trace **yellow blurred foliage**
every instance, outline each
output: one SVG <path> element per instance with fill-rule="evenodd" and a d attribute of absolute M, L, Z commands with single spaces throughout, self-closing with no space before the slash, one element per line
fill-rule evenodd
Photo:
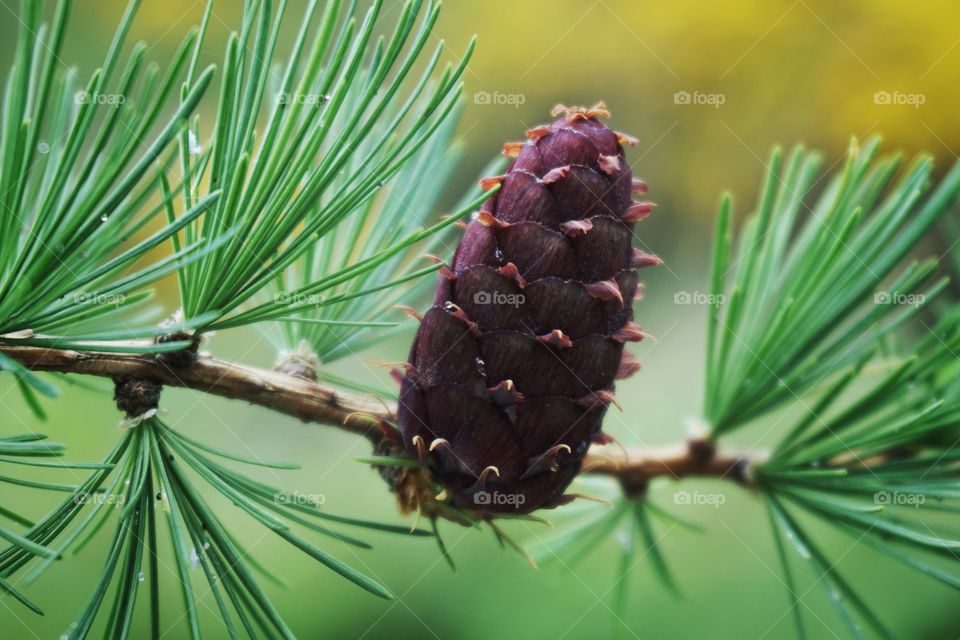
<path fill-rule="evenodd" d="M 637 172 L 651 179 L 654 191 L 666 189 L 672 201 L 701 215 L 711 215 L 719 190 L 733 186 L 743 198 L 757 183 L 770 145 L 802 142 L 827 149 L 832 157 L 844 152 L 849 136 L 881 133 L 891 147 L 933 152 L 943 169 L 960 145 L 960 127 L 954 114 L 957 70 L 960 66 L 960 2 L 903 3 L 894 0 L 834 2 L 824 0 L 708 2 L 693 1 L 567 0 L 547 2 L 490 1 L 486 2 L 452 2 L 438 30 L 454 43 L 476 30 L 481 42 L 468 79 L 468 102 L 477 91 L 523 94 L 521 107 L 471 105 L 465 119 L 471 145 L 517 135 L 519 120 L 528 125 L 545 118 L 545 108 L 557 101 L 586 102 L 603 97 L 611 107 L 614 125 L 642 138 L 631 158 L 640 159 Z M 702 104 L 676 104 L 677 91 L 700 97 Z"/>

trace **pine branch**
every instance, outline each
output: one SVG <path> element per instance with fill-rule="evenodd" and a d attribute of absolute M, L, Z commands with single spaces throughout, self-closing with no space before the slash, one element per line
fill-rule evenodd
<path fill-rule="evenodd" d="M 132 379 L 149 381 L 172 387 L 189 388 L 225 398 L 244 400 L 303 420 L 336 426 L 347 431 L 376 438 L 375 424 L 380 419 L 390 419 L 394 410 L 388 405 L 371 398 L 344 393 L 326 386 L 290 375 L 223 361 L 207 355 L 199 355 L 194 364 L 179 367 L 168 364 L 162 359 L 148 354 L 102 352 L 22 346 L 0 345 L 0 353 L 18 362 L 33 372 L 56 372 L 103 377 L 113 379 Z"/>
<path fill-rule="evenodd" d="M 766 453 L 731 449 L 716 449 L 705 440 L 693 439 L 683 443 L 656 448 L 642 448 L 638 447 L 620 448 L 612 445 L 591 447 L 585 459 L 581 473 L 609 476 L 618 479 L 628 496 L 642 492 L 651 480 L 661 477 L 677 480 L 689 476 L 709 476 L 741 483 L 749 483 L 751 469 L 766 460 Z"/>
<path fill-rule="evenodd" d="M 15 360 L 32 371 L 86 375 L 117 379 L 126 378 L 149 381 L 172 387 L 188 388 L 221 397 L 246 401 L 306 421 L 333 426 L 368 438 L 376 444 L 382 434 L 376 425 L 381 421 L 392 421 L 396 413 L 393 403 L 342 391 L 322 384 L 286 374 L 228 362 L 200 354 L 193 365 L 174 367 L 151 354 L 115 353 L 4 345 L 0 344 L 0 353 Z M 723 450 L 715 451 L 704 441 L 692 440 L 687 443 L 659 449 L 622 449 L 609 445 L 592 447 L 583 465 L 584 473 L 616 477 L 625 487 L 638 488 L 656 477 L 713 476 L 743 483 L 747 467 L 766 458 L 763 454 Z"/>
<path fill-rule="evenodd" d="M 0 589 L 39 612 L 7 579 L 35 560 L 26 584 L 68 549 L 78 551 L 100 531 L 114 530 L 99 580 L 67 637 L 84 637 L 105 621 L 107 637 L 128 637 L 142 587 L 149 585 L 154 636 L 159 622 L 158 525 L 168 527 L 192 638 L 201 635 L 189 566 L 202 570 L 228 633 L 293 637 L 254 574 L 276 579 L 242 548 L 205 496 L 214 492 L 286 542 L 370 593 L 389 598 L 389 590 L 293 532 L 298 527 L 363 549 L 369 544 L 328 528 L 324 522 L 420 536 L 429 532 L 333 515 L 249 474 L 250 465 L 287 470 L 297 465 L 261 462 L 206 445 L 170 428 L 153 414 L 164 384 L 240 400 L 368 438 L 376 454 L 363 460 L 381 470 L 403 506 L 468 525 L 487 524 L 501 543 L 520 549 L 492 518 L 539 518 L 455 507 L 424 455 L 447 440 L 421 441 L 419 460 L 392 429 L 397 407 L 351 380 L 345 393 L 314 380 L 317 366 L 269 371 L 195 354 L 203 333 L 248 325 L 282 330 L 283 345 L 325 363 L 389 337 L 384 315 L 432 284 L 419 256 L 493 193 L 467 193 L 449 217 L 434 219 L 439 194 L 453 168 L 457 104 L 473 41 L 453 64 L 442 64 L 443 43 L 432 43 L 439 2 L 410 0 L 402 4 L 391 35 L 379 38 L 383 3 L 307 3 L 289 57 L 276 57 L 288 3 L 246 2 L 240 31 L 230 35 L 218 81 L 216 118 L 202 127 L 198 107 L 213 84 L 214 67 L 199 68 L 213 4 L 161 72 L 141 42 L 122 60 L 138 0 L 131 0 L 101 67 L 85 81 L 59 65 L 71 2 L 61 2 L 47 31 L 40 0 L 23 0 L 16 60 L 7 80 L 0 145 L 0 372 L 12 372 L 28 407 L 44 416 L 36 393 L 53 396 L 57 389 L 36 373 L 111 378 L 117 385 L 117 405 L 135 421 L 101 464 L 51 462 L 63 449 L 34 435 L 0 438 L 0 463 L 93 471 L 78 487 L 0 475 L 2 484 L 64 492 L 70 496 L 36 524 L 0 504 L 0 514 L 15 527 L 0 526 Z M 960 540 L 936 515 L 960 513 L 960 455 L 954 448 L 960 422 L 960 309 L 949 310 L 914 350 L 875 384 L 865 375 L 889 339 L 910 321 L 937 312 L 933 300 L 947 288 L 934 259 L 900 265 L 960 194 L 960 164 L 931 191 L 932 159 L 922 155 L 900 173 L 900 156 L 879 157 L 877 139 L 851 148 L 847 162 L 814 203 L 805 196 L 817 183 L 819 156 L 799 148 L 786 157 L 774 151 L 756 211 L 735 236 L 731 199 L 722 200 L 715 241 L 703 419 L 711 433 L 670 447 L 651 449 L 593 445 L 580 472 L 618 481 L 623 494 L 609 512 L 561 532 L 561 546 L 578 558 L 621 525 L 628 526 L 622 573 L 641 548 L 666 588 L 676 588 L 650 519 L 666 515 L 646 498 L 652 480 L 705 475 L 749 486 L 766 504 L 789 585 L 789 547 L 813 570 L 854 638 L 861 635 L 858 617 L 885 636 L 883 624 L 795 516 L 816 517 L 923 573 L 960 589 L 960 576 L 934 563 L 956 559 Z M 789 405 L 800 416 L 770 453 L 722 449 L 715 440 Z M 176 274 L 184 323 L 159 325 L 142 310 L 154 282 Z M 173 252 L 154 261 L 150 255 L 168 242 Z M 146 228 L 165 217 L 167 223 L 146 238 Z M 625 583 L 616 595 L 621 612 L 627 595 Z M 480 484 L 497 467 L 490 465 L 475 477 Z"/>

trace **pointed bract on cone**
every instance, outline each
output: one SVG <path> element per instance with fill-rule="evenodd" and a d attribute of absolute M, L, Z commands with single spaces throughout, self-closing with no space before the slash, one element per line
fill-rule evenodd
<path fill-rule="evenodd" d="M 526 144 L 505 144 L 504 151 L 515 158 L 506 175 L 484 181 L 485 186 L 502 185 L 467 227 L 448 272 L 440 278 L 433 306 L 424 314 L 401 386 L 398 421 L 407 453 L 422 460 L 433 480 L 444 487 L 444 498 L 459 508 L 484 514 L 523 513 L 564 503 L 563 492 L 576 474 L 591 442 L 599 438 L 602 420 L 613 395 L 614 380 L 637 369 L 636 361 L 623 351 L 624 343 L 644 336 L 632 319 L 638 267 L 657 263 L 653 259 L 638 261 L 631 241 L 638 210 L 650 211 L 651 203 L 633 203 L 632 196 L 643 183 L 634 180 L 621 144 L 636 140 L 615 132 L 596 119 L 607 114 L 602 103 L 590 110 L 558 106 L 554 123 L 528 131 Z"/>

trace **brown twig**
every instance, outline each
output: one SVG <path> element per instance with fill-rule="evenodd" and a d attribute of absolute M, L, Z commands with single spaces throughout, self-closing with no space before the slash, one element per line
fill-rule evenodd
<path fill-rule="evenodd" d="M 588 451 L 583 464 L 583 473 L 611 476 L 618 479 L 627 495 L 637 495 L 645 491 L 651 479 L 661 477 L 676 479 L 691 476 L 709 476 L 745 484 L 750 481 L 750 466 L 764 460 L 765 455 L 738 451 L 716 450 L 712 447 L 703 448 L 703 441 L 698 439 L 686 443 L 658 448 L 620 448 L 609 445 L 601 447 L 595 445 Z"/>
<path fill-rule="evenodd" d="M 390 416 L 382 403 L 374 399 L 344 393 L 300 377 L 222 361 L 206 355 L 199 355 L 194 363 L 183 367 L 172 366 L 153 355 L 78 351 L 35 347 L 0 345 L 0 351 L 34 371 L 46 371 L 95 376 L 117 379 L 124 378 L 151 381 L 165 386 L 187 388 L 222 397 L 247 401 L 310 422 L 329 424 L 345 430 L 372 438 L 376 437 L 378 420 Z"/>
<path fill-rule="evenodd" d="M 367 398 L 340 391 L 301 377 L 227 362 L 202 354 L 191 364 L 179 367 L 169 365 L 155 355 L 80 351 L 0 344 L 0 351 L 34 371 L 47 371 L 122 379 L 144 380 L 171 387 L 187 388 L 222 397 L 247 401 L 305 421 L 330 425 L 368 438 L 375 443 L 380 439 L 379 422 L 394 420 L 395 407 L 373 397 Z M 711 476 L 745 483 L 749 465 L 761 458 L 740 452 L 717 451 L 708 440 L 694 439 L 682 445 L 659 449 L 628 449 L 595 445 L 588 452 L 583 464 L 583 473 L 606 475 L 619 479 L 628 495 L 643 492 L 651 479 L 659 477 L 678 478 L 695 475 Z"/>

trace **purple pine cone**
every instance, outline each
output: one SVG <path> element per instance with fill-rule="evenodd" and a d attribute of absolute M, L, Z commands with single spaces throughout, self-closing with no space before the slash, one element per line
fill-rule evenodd
<path fill-rule="evenodd" d="M 423 317 L 401 385 L 398 421 L 406 451 L 426 465 L 433 480 L 444 488 L 443 501 L 478 514 L 525 513 L 566 502 L 563 492 L 577 473 L 591 442 L 604 441 L 600 423 L 613 396 L 615 380 L 635 373 L 640 366 L 624 349 L 624 343 L 645 337 L 633 319 L 632 304 L 638 290 L 636 268 L 660 263 L 657 257 L 632 248 L 633 225 L 652 211 L 653 203 L 632 201 L 631 194 L 645 192 L 645 184 L 633 180 L 622 146 L 636 141 L 605 126 L 597 116 L 609 116 L 601 102 L 591 109 L 556 107 L 554 123 L 527 131 L 527 142 L 504 145 L 504 152 L 516 158 L 504 176 L 483 181 L 486 187 L 500 182 L 501 188 L 467 226 L 450 268 L 442 270 L 433 305 Z"/>

